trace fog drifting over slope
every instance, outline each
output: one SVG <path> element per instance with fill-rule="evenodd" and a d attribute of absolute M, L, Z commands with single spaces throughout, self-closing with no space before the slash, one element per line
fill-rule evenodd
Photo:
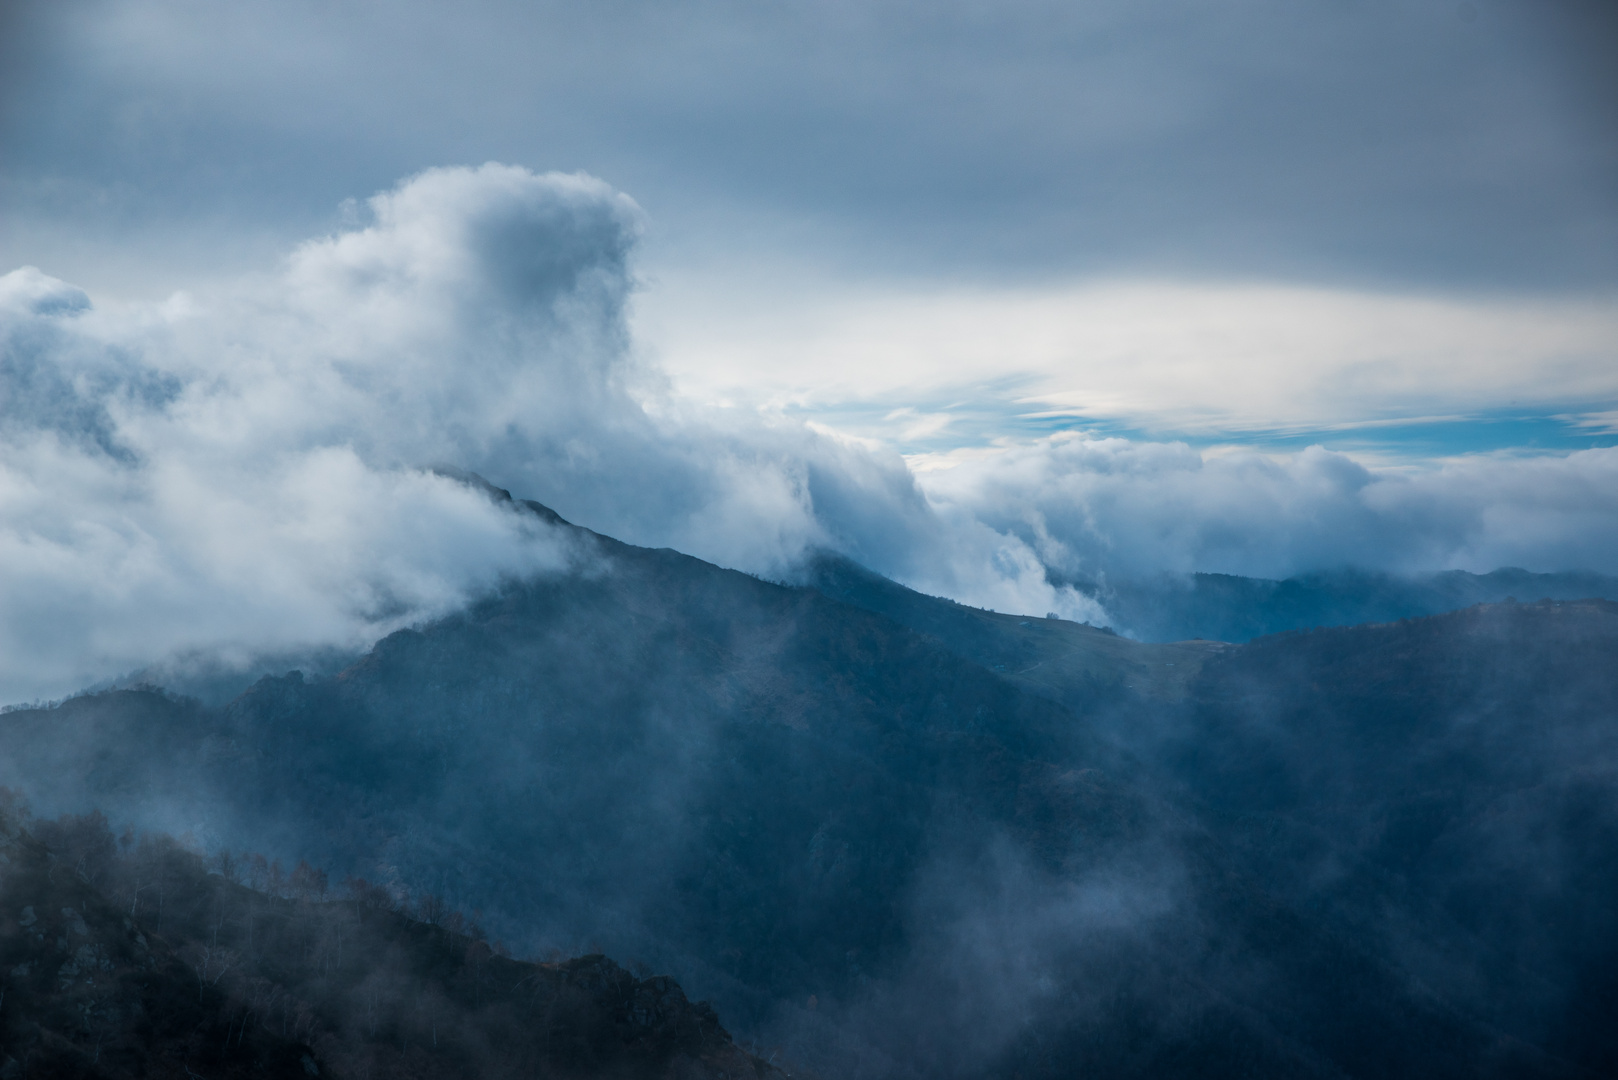
<path fill-rule="evenodd" d="M 916 475 L 896 453 L 778 416 L 681 405 L 659 372 L 638 359 L 626 327 L 641 214 L 632 200 L 594 179 L 495 165 L 425 171 L 369 202 L 370 223 L 301 245 L 274 272 L 149 305 L 97 309 L 82 291 L 28 267 L 0 278 L 0 701 L 50 696 L 182 653 L 218 649 L 229 658 L 313 646 L 361 647 L 399 625 L 447 611 L 502 578 L 587 564 L 539 525 L 428 469 L 439 462 L 476 471 L 593 529 L 767 575 L 786 575 L 806 550 L 829 546 L 918 588 L 997 609 L 1105 619 L 1088 597 L 1048 583 L 1046 567 L 1083 576 L 1193 569 L 1273 575 L 1344 563 L 1377 568 L 1618 568 L 1618 449 L 1542 458 L 1466 460 L 1424 475 L 1376 470 L 1316 448 L 1289 458 L 1201 455 L 1183 446 L 1063 436 L 1015 445 Z"/>

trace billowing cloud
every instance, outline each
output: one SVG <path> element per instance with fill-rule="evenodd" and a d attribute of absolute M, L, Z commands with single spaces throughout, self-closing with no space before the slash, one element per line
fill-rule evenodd
<path fill-rule="evenodd" d="M 570 412 L 604 413 L 588 396 L 609 388 L 619 329 L 613 313 L 627 286 L 623 263 L 637 222 L 634 205 L 591 180 L 491 169 L 431 173 L 374 201 L 375 226 L 300 247 L 277 276 L 205 297 L 177 296 L 164 305 L 97 312 L 81 292 L 29 268 L 0 278 L 3 346 L 0 389 L 0 602 L 6 698 L 50 694 L 174 654 L 204 648 L 242 655 L 314 644 L 360 646 L 404 621 L 445 610 L 504 575 L 562 567 L 571 556 L 539 523 L 500 509 L 469 488 L 422 469 L 432 461 L 487 460 L 523 419 L 565 445 Z"/>
<path fill-rule="evenodd" d="M 627 327 L 641 210 L 597 179 L 491 165 L 426 171 L 369 201 L 369 222 L 299 246 L 274 272 L 152 304 L 96 307 L 82 291 L 30 268 L 0 277 L 0 700 L 53 696 L 144 665 L 207 650 L 235 663 L 262 653 L 325 646 L 359 648 L 398 625 L 446 612 L 507 576 L 562 570 L 590 557 L 545 527 L 430 469 L 440 463 L 475 471 L 584 525 L 636 543 L 666 545 L 757 574 L 786 575 L 808 550 L 833 547 L 921 589 L 996 609 L 1100 620 L 1105 612 L 1062 578 L 1200 568 L 1273 575 L 1315 565 L 1613 567 L 1617 450 L 1546 459 L 1464 461 L 1419 475 L 1376 469 L 1316 449 L 1288 458 L 1199 454 L 1183 446 L 1063 437 L 933 458 L 915 469 L 892 449 L 769 412 L 693 405 L 635 350 Z"/>
<path fill-rule="evenodd" d="M 634 362 L 623 312 L 633 285 L 627 259 L 641 226 L 635 203 L 595 180 L 495 166 L 429 171 L 370 201 L 372 224 L 300 246 L 275 274 L 163 303 L 97 310 L 82 291 L 28 268 L 0 278 L 0 441 L 0 698 L 50 695 L 176 654 L 217 649 L 228 656 L 320 645 L 360 646 L 398 625 L 448 610 L 506 575 L 557 569 L 581 558 L 538 525 L 429 470 L 437 462 L 472 469 L 585 523 L 632 541 L 668 544 L 747 570 L 779 573 L 810 547 L 833 546 L 885 567 L 911 567 L 940 544 L 939 525 L 900 458 L 789 423 L 685 414 L 667 401 L 657 375 Z M 1042 568 L 1020 542 L 978 529 L 970 559 L 943 559 L 927 579 L 1004 605 L 1094 610 L 1045 583 Z"/>

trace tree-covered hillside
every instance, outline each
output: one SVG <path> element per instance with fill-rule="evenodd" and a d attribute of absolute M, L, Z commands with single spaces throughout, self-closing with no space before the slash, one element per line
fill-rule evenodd
<path fill-rule="evenodd" d="M 165 834 L 115 837 L 100 813 L 30 823 L 16 800 L 0 789 L 0 961 L 7 975 L 0 1001 L 0 1069 L 7 1077 L 287 1077 L 613 1077 L 625 1080 L 751 1080 L 783 1074 L 736 1047 L 707 1003 L 692 1004 L 669 977 L 637 978 L 601 955 L 543 963 L 519 962 L 436 896 L 412 904 L 382 887 L 356 879 L 337 889 L 304 862 L 285 875 L 278 863 L 220 852 L 211 860 Z"/>
<path fill-rule="evenodd" d="M 521 951 L 600 952 L 673 975 L 744 1037 L 833 1076 L 1588 1076 L 1612 1074 L 1615 1057 L 1603 1024 L 1618 947 L 1612 921 L 1618 609 L 1602 602 L 1495 606 L 1403 623 L 1291 634 L 1240 645 L 1151 646 L 1060 620 L 995 615 L 936 600 L 846 566 L 840 588 L 792 588 L 578 531 L 591 557 L 580 571 L 511 582 L 459 615 L 392 636 L 335 676 L 271 676 L 218 709 L 149 689 L 114 691 L 0 716 L 0 776 L 52 812 L 102 805 L 117 821 L 195 834 L 207 849 L 253 848 L 483 911 L 483 925 Z"/>

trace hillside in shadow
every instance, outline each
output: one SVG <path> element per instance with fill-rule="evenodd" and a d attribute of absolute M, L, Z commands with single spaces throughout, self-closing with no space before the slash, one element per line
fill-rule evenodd
<path fill-rule="evenodd" d="M 577 530 L 590 558 L 578 572 L 510 582 L 458 615 L 393 635 L 337 674 L 267 676 L 220 708 L 136 687 L 0 715 L 0 781 L 25 789 L 44 813 L 103 808 L 141 828 L 193 833 L 208 852 L 249 848 L 482 913 L 480 923 L 520 953 L 608 953 L 638 971 L 668 971 L 752 1044 L 837 1077 L 1612 1076 L 1617 1058 L 1606 1030 L 1618 944 L 1613 922 L 1618 608 L 1598 602 L 1493 605 L 1426 619 L 1268 637 L 1246 644 L 1149 645 L 1062 620 L 998 615 L 919 595 L 846 563 L 811 587 L 789 587 Z"/>
<path fill-rule="evenodd" d="M 393 893 L 362 881 L 350 881 L 338 900 L 321 873 L 301 863 L 288 875 L 278 865 L 220 854 L 210 872 L 201 854 L 163 834 L 115 838 L 99 813 L 31 824 L 5 791 L 0 836 L 0 961 L 8 975 L 0 1007 L 0 1072 L 9 1077 L 599 1077 L 730 1080 L 784 1075 L 736 1047 L 707 1003 L 691 1003 L 668 977 L 637 978 L 601 955 L 540 964 L 518 961 L 436 897 L 423 898 L 410 916 Z M 256 861 L 261 890 L 241 882 L 238 865 L 253 873 Z"/>
<path fill-rule="evenodd" d="M 1203 669 L 1181 728 L 1154 752 L 1240 859 L 1273 892 L 1353 938 L 1397 959 L 1412 978 L 1487 1022 L 1607 1075 L 1618 1074 L 1618 1035 L 1604 1018 L 1618 1013 L 1618 604 L 1598 601 L 1480 606 L 1434 618 L 1270 637 L 1222 654 Z"/>
<path fill-rule="evenodd" d="M 1433 574 L 1405 575 L 1351 569 L 1317 572 L 1277 581 L 1224 574 L 1200 573 L 1133 580 L 1081 583 L 1082 590 L 1099 600 L 1119 628 L 1144 641 L 1178 641 L 1193 638 L 1238 642 L 1292 630 L 1386 622 L 1447 613 L 1482 603 L 1532 602 L 1544 599 L 1566 601 L 1594 598 L 1618 600 L 1618 578 L 1594 573 L 1536 573 L 1518 568 L 1502 568 L 1482 575 L 1456 570 Z"/>

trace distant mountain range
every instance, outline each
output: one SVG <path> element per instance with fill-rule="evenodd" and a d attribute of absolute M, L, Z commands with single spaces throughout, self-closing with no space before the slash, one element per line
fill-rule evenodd
<path fill-rule="evenodd" d="M 1538 600 L 1618 599 L 1618 578 L 1592 573 L 1534 573 L 1518 568 L 1505 568 L 1481 575 L 1460 571 L 1405 576 L 1351 569 L 1314 573 L 1278 581 L 1221 574 L 1164 575 L 1151 579 L 1068 582 L 1102 603 L 1117 629 L 1143 641 L 1175 641 L 1197 638 L 1237 643 L 1291 630 L 1385 622 L 1445 613 L 1478 604 Z"/>
<path fill-rule="evenodd" d="M 42 814 L 99 806 L 117 821 L 193 835 L 209 849 L 251 849 L 480 911 L 486 928 L 521 952 L 604 952 L 636 970 L 668 972 L 750 1043 L 828 1076 L 1580 1077 L 1618 1074 L 1618 922 L 1618 604 L 1595 599 L 1475 606 L 1432 617 L 1280 634 L 1237 646 L 1213 640 L 1150 644 L 1065 620 L 991 613 L 915 593 L 840 558 L 817 560 L 800 586 L 775 585 L 666 550 L 639 549 L 565 524 L 542 506 L 510 502 L 551 522 L 591 555 L 584 571 L 511 583 L 451 618 L 393 635 L 340 672 L 268 676 L 218 707 L 151 688 L 108 691 L 0 716 L 0 782 L 27 791 Z M 1366 610 L 1411 603 L 1352 585 L 1231 584 L 1235 614 L 1216 616 L 1222 579 L 1196 579 L 1178 613 L 1151 625 L 1210 630 L 1169 637 L 1238 639 L 1280 613 Z M 1424 597 L 1519 578 L 1433 578 Z"/>

